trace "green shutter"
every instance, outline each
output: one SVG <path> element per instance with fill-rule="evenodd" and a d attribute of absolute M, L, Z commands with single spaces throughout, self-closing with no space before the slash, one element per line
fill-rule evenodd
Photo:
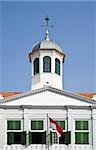
<path fill-rule="evenodd" d="M 75 143 L 78 144 L 89 144 L 89 133 L 87 132 L 76 132 L 75 135 Z"/>
<path fill-rule="evenodd" d="M 22 145 L 26 145 L 26 131 L 25 131 L 21 133 L 21 143 Z"/>
<path fill-rule="evenodd" d="M 13 144 L 14 144 L 14 132 L 7 132 L 7 143 L 8 145 Z"/>
<path fill-rule="evenodd" d="M 65 144 L 67 145 L 71 143 L 71 131 L 66 131 L 68 132 L 64 132 L 64 144 Z"/>
<path fill-rule="evenodd" d="M 52 132 L 50 130 L 50 145 L 54 144 L 53 143 L 52 138 Z"/>
<path fill-rule="evenodd" d="M 64 143 L 65 141 L 65 131 L 64 133 L 59 139 L 59 144 L 66 144 Z"/>
<path fill-rule="evenodd" d="M 89 144 L 89 133 L 87 131 L 86 133 L 82 133 L 84 134 L 83 139 L 83 143 L 85 144 Z"/>
<path fill-rule="evenodd" d="M 42 135 L 42 144 L 46 144 L 46 132 L 43 132 Z"/>
<path fill-rule="evenodd" d="M 29 144 L 32 144 L 32 132 L 29 132 Z"/>

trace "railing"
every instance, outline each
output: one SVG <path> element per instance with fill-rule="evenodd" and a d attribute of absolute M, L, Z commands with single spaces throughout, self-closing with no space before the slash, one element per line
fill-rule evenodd
<path fill-rule="evenodd" d="M 33 144 L 28 146 L 16 145 L 6 145 L 1 149 L 0 150 L 94 150 L 96 150 L 91 147 L 92 146 L 84 145 L 76 145 L 72 147 L 70 145 L 68 146 L 60 144 L 61 145 L 55 144 L 54 144 L 48 147 L 50 148 L 48 149 L 49 148 L 45 145 L 41 145 L 37 144 L 39 145 Z"/>

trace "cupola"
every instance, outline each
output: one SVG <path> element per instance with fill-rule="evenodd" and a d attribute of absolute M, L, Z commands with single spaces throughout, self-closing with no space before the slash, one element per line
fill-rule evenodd
<path fill-rule="evenodd" d="M 50 86 L 56 88 L 61 89 L 63 88 L 62 81 L 62 64 L 64 63 L 65 53 L 64 55 L 63 51 L 60 46 L 49 38 L 48 24 L 49 18 L 47 17 L 45 18 L 46 28 L 45 37 L 42 41 L 37 43 L 34 46 L 33 44 L 32 50 L 29 54 L 29 60 L 32 65 L 32 81 L 31 90 L 39 88 L 46 86 Z"/>

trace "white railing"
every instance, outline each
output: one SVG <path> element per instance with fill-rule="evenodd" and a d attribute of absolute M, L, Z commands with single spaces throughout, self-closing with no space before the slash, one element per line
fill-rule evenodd
<path fill-rule="evenodd" d="M 50 148 L 48 149 L 49 148 L 45 145 L 38 145 L 40 144 L 37 145 L 33 144 L 28 146 L 16 145 L 6 145 L 2 147 L 4 148 L 0 149 L 0 150 L 96 150 L 94 149 L 90 146 L 86 145 L 76 145 L 72 147 L 70 145 L 68 146 L 60 144 L 61 145 L 55 144 L 54 144 L 48 147 Z"/>

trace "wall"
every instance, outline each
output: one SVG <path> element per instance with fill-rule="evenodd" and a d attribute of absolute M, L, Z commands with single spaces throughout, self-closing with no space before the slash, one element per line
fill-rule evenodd
<path fill-rule="evenodd" d="M 66 120 L 68 116 L 68 130 L 71 131 L 71 143 L 69 146 L 63 145 L 55 145 L 53 144 L 50 148 L 50 149 L 55 150 L 59 149 L 62 150 L 89 150 L 93 149 L 96 150 L 96 115 L 96 111 L 94 108 L 93 112 L 89 109 L 70 109 L 66 110 L 60 109 L 51 109 L 51 106 L 50 109 L 44 109 L 44 105 L 42 108 L 43 109 L 33 109 L 25 108 L 24 110 L 22 109 L 0 109 L 0 147 L 2 150 L 13 150 L 12 147 L 12 145 L 10 146 L 7 146 L 7 133 L 6 135 L 7 129 L 7 120 L 10 119 L 21 119 L 22 121 L 22 129 L 20 130 L 24 131 L 22 130 L 29 132 L 30 128 L 30 123 L 31 119 L 43 119 L 44 121 L 44 130 L 47 130 L 47 113 L 51 118 L 58 119 L 62 120 L 62 119 L 66 121 Z M 75 130 L 75 120 L 79 120 L 77 119 L 82 119 L 87 120 L 85 119 L 89 120 L 89 130 L 90 134 L 89 145 L 75 145 L 75 138 L 74 134 Z M 30 145 L 32 146 L 23 147 L 22 145 L 22 149 L 31 150 L 40 150 L 42 146 L 42 150 L 46 148 L 45 147 L 44 145 Z M 19 150 L 20 145 L 16 146 L 18 147 L 17 149 L 15 145 L 13 145 L 14 149 Z M 67 123 L 66 125 L 66 131 L 67 129 Z M 94 120 L 90 120 L 92 119 L 93 116 Z M 93 123 L 93 128 L 92 125 L 92 121 Z M 34 147 L 34 149 L 31 148 Z M 92 138 L 93 136 L 93 140 Z M 8 149 L 6 148 L 8 147 Z"/>

